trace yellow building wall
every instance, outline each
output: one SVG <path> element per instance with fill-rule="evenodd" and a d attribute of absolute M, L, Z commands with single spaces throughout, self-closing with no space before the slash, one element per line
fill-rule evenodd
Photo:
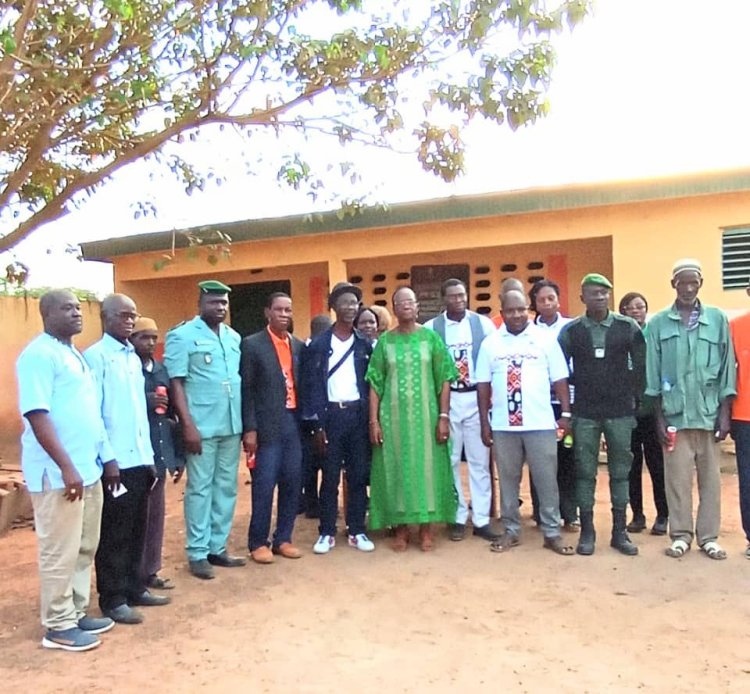
<path fill-rule="evenodd" d="M 18 394 L 15 364 L 19 354 L 30 341 L 43 330 L 38 298 L 0 296 L 0 320 L 5 328 L 0 333 L 0 382 L 3 396 L 0 400 L 0 459 L 18 462 L 19 438 L 23 428 L 22 421 L 18 408 Z M 82 351 L 101 337 L 101 326 L 98 302 L 82 302 L 83 320 L 83 332 L 74 339 L 75 346 Z"/>
<path fill-rule="evenodd" d="M 670 285 L 672 264 L 682 257 L 698 258 L 703 266 L 704 284 L 699 295 L 704 303 L 718 306 L 731 315 L 750 308 L 746 293 L 742 289 L 722 290 L 721 249 L 723 227 L 750 225 L 750 195 L 744 193 L 655 203 L 622 208 L 614 221 L 624 229 L 613 237 L 613 257 L 616 282 L 615 290 L 618 297 L 629 291 L 641 291 L 648 299 L 651 313 L 660 310 L 674 301 L 674 291 Z"/>
<path fill-rule="evenodd" d="M 116 261 L 115 266 L 115 290 L 126 294 L 135 300 L 139 314 L 156 319 L 160 332 L 160 343 L 164 342 L 164 334 L 168 329 L 181 322 L 193 318 L 197 312 L 199 291 L 196 283 L 206 279 L 217 279 L 229 285 L 244 284 L 277 280 L 290 280 L 295 323 L 299 335 L 307 337 L 311 314 L 309 297 L 311 285 L 327 283 L 327 265 L 323 263 L 263 268 L 261 272 L 250 272 L 249 268 L 227 271 L 225 263 L 204 272 L 182 276 L 166 276 L 159 272 L 152 272 L 150 278 L 127 279 L 127 275 Z M 194 270 L 201 265 L 199 261 L 181 260 L 182 270 Z M 230 314 L 228 322 L 232 324 Z"/>
<path fill-rule="evenodd" d="M 152 263 L 162 257 L 160 253 L 136 254 L 114 258 L 118 289 L 142 297 L 141 311 L 163 311 L 167 323 L 190 316 L 195 308 L 195 282 L 210 277 L 231 283 L 282 277 L 292 279 L 296 332 L 305 337 L 311 312 L 306 298 L 312 278 L 324 287 L 358 274 L 364 278 L 380 267 L 394 274 L 417 264 L 467 262 L 493 264 L 493 272 L 499 272 L 497 264 L 507 256 L 522 259 L 564 254 L 567 258 L 567 283 L 563 288 L 572 314 L 581 307 L 576 301 L 580 279 L 589 270 L 607 273 L 614 282 L 613 304 L 627 291 L 640 291 L 647 296 L 652 312 L 672 302 L 674 294 L 669 284 L 671 264 L 680 257 L 695 256 L 703 262 L 705 282 L 701 295 L 703 301 L 733 312 L 748 307 L 744 291 L 721 289 L 721 228 L 750 223 L 750 197 L 745 193 L 729 193 L 659 201 L 587 207 L 559 211 L 420 223 L 407 226 L 298 236 L 234 243 L 230 257 L 213 267 L 202 257 L 189 259 L 179 250 L 176 262 L 156 273 Z M 493 277 L 491 291 L 495 302 L 501 276 Z M 364 287 L 367 300 L 376 298 Z"/>
<path fill-rule="evenodd" d="M 376 303 L 390 307 L 390 298 L 395 288 L 411 281 L 410 273 L 412 266 L 429 265 L 467 264 L 470 270 L 469 281 L 470 308 L 494 315 L 499 312 L 499 295 L 503 279 L 514 277 L 523 281 L 528 291 L 537 278 L 548 277 L 557 281 L 561 288 L 561 303 L 564 312 L 576 314 L 579 310 L 580 278 L 587 272 L 593 271 L 612 276 L 612 245 L 609 237 L 554 243 L 531 243 L 405 255 L 375 259 L 355 259 L 348 263 L 349 276 L 363 291 L 363 302 L 369 305 Z M 477 282 L 488 282 L 489 286 L 476 287 Z M 543 266 L 529 269 L 530 264 Z M 502 270 L 508 266 L 515 266 L 515 269 Z"/>

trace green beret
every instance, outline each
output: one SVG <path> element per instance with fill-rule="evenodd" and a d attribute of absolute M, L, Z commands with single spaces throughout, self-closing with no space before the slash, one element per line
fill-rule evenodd
<path fill-rule="evenodd" d="M 583 277 L 581 282 L 581 286 L 590 285 L 597 285 L 612 289 L 613 287 L 612 283 L 603 275 L 598 273 L 589 273 Z"/>
<path fill-rule="evenodd" d="M 206 294 L 226 294 L 232 291 L 230 287 L 216 280 L 207 280 L 198 283 L 201 293 Z"/>

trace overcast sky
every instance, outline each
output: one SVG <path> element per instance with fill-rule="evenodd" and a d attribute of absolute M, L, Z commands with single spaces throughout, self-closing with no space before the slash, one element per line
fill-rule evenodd
<path fill-rule="evenodd" d="M 547 119 L 513 134 L 509 129 L 477 124 L 467 132 L 467 175 L 448 185 L 422 172 L 413 155 L 371 155 L 360 163 L 367 185 L 381 201 L 394 202 L 579 182 L 647 177 L 705 170 L 750 166 L 750 148 L 746 122 L 750 108 L 750 91 L 747 84 L 747 28 L 750 24 L 750 2 L 744 0 L 597 0 L 596 14 L 559 42 L 558 61 L 550 94 L 552 112 Z M 148 168 L 137 164 L 122 171 L 79 210 L 45 228 L 15 250 L 16 257 L 32 266 L 31 285 L 72 285 L 105 293 L 111 290 L 111 269 L 94 263 L 81 264 L 61 251 L 69 243 L 214 222 L 302 213 L 313 209 L 310 199 L 279 188 L 271 174 L 247 176 L 246 163 L 236 161 L 236 150 L 231 147 L 206 149 L 219 170 L 229 172 L 227 183 L 188 198 L 168 174 L 150 180 Z M 150 199 L 158 206 L 158 217 L 133 220 L 133 202 Z"/>

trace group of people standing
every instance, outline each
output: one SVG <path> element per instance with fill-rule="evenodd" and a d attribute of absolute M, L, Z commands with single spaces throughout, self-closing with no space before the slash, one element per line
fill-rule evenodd
<path fill-rule="evenodd" d="M 612 512 L 611 546 L 627 556 L 639 553 L 629 534 L 647 528 L 640 489 L 643 460 L 651 473 L 656 511 L 652 534 L 670 534 L 669 557 L 682 557 L 694 541 L 713 560 L 727 557 L 719 544 L 720 486 L 717 446 L 732 427 L 737 445 L 744 527 L 750 544 L 750 381 L 750 326 L 746 320 L 736 323 L 737 358 L 725 315 L 697 299 L 703 278 L 699 262 L 688 258 L 674 264 L 671 280 L 676 302 L 646 323 L 647 302 L 638 292 L 624 295 L 618 314 L 609 309 L 612 285 L 605 276 L 591 272 L 580 283 L 585 313 L 574 320 L 559 314 L 560 289 L 552 280 L 537 281 L 527 298 L 520 280 L 503 282 L 500 317 L 494 321 L 469 310 L 466 285 L 455 278 L 442 284 L 443 313 L 420 326 L 418 298 L 410 287 L 398 288 L 391 299 L 396 325 L 390 330 L 378 307 L 363 307 L 361 289 L 344 281 L 332 288 L 328 302 L 336 320 L 320 320 L 308 345 L 291 334 L 292 299 L 282 292 L 267 297 L 265 329 L 243 339 L 226 323 L 230 288 L 217 281 L 199 282 L 199 315 L 167 331 L 163 364 L 153 357 L 159 334 L 155 321 L 138 315 L 134 301 L 119 293 L 102 302 L 103 338 L 81 355 L 71 339 L 82 330 L 80 304 L 69 291 L 51 290 L 39 302 L 45 331 L 28 345 L 18 360 L 20 408 L 25 420 L 22 464 L 33 502 L 39 545 L 44 646 L 74 651 L 91 649 L 115 622 L 134 624 L 144 619 L 136 607 L 167 605 L 169 598 L 151 591 L 173 587 L 160 575 L 165 479 L 187 475 L 184 503 L 187 555 L 191 574 L 200 579 L 213 579 L 216 567 L 240 567 L 246 559 L 230 555 L 227 548 L 236 502 L 238 462 L 243 448 L 252 477 L 249 558 L 262 565 L 303 556 L 292 540 L 296 516 L 303 509 L 320 520 L 314 554 L 327 554 L 336 547 L 339 482 L 346 471 L 346 544 L 365 553 L 376 549 L 366 530 L 390 529 L 394 551 L 405 551 L 413 540 L 410 528 L 417 525 L 419 548 L 429 552 L 435 544 L 434 524 L 447 524 L 450 541 L 464 540 L 468 526 L 496 552 L 506 552 L 521 542 L 519 489 L 524 461 L 530 470 L 534 516 L 547 549 L 561 555 L 595 553 L 594 500 L 601 439 L 605 438 Z M 492 454 L 499 471 L 502 530 L 491 522 Z M 95 562 L 101 619 L 87 614 L 91 561 Z M 700 503 L 695 524 L 692 509 L 692 477 L 697 468 Z M 470 501 L 465 497 L 461 461 L 467 461 Z M 562 532 L 580 533 L 575 547 L 564 541 Z M 273 495 L 277 494 L 276 528 L 272 530 Z"/>

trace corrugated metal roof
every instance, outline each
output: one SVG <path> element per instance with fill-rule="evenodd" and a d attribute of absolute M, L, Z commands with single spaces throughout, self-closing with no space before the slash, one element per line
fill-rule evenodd
<path fill-rule="evenodd" d="M 233 243 L 283 237 L 342 232 L 375 228 L 391 228 L 420 223 L 500 216 L 642 202 L 716 194 L 750 191 L 750 169 L 709 172 L 644 180 L 581 184 L 426 200 L 365 209 L 360 213 L 342 218 L 336 211 L 215 224 L 88 242 L 80 245 L 87 260 L 108 260 L 117 256 L 171 249 L 173 244 L 179 248 L 188 246 L 188 235 L 202 235 L 215 229 L 230 236 Z"/>

